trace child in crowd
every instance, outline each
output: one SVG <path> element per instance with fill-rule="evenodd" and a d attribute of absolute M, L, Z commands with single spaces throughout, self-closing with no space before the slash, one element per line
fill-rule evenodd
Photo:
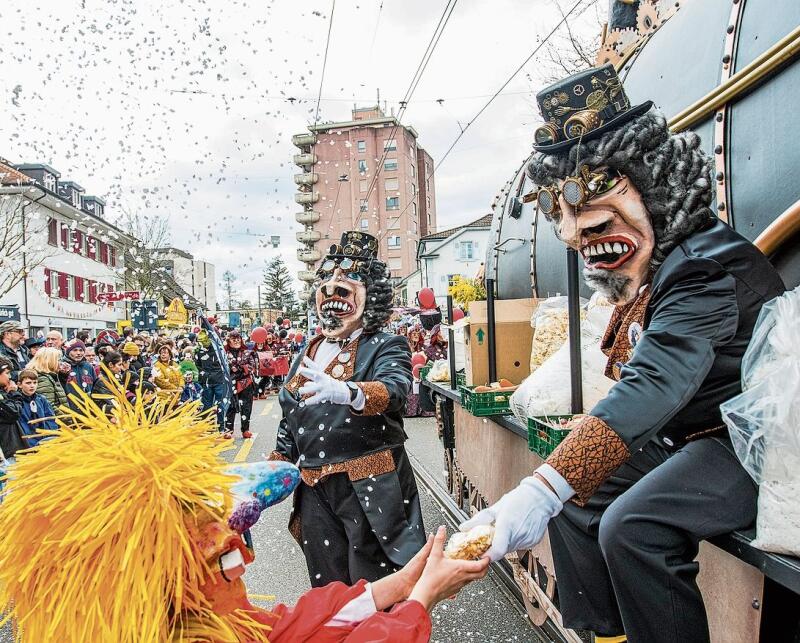
<path fill-rule="evenodd" d="M 55 412 L 46 398 L 37 392 L 38 380 L 38 373 L 32 369 L 24 369 L 19 373 L 18 395 L 22 403 L 18 422 L 26 447 L 36 446 L 45 437 L 36 435 L 40 429 L 54 430 L 58 428 L 55 418 Z"/>
<path fill-rule="evenodd" d="M 180 399 L 180 403 L 184 403 L 201 400 L 202 390 L 199 384 L 194 381 L 196 370 L 182 368 L 184 380 L 184 387 Z"/>
<path fill-rule="evenodd" d="M 78 339 L 66 346 L 65 350 L 67 361 L 70 367 L 70 371 L 67 376 L 67 388 L 65 389 L 67 393 L 73 392 L 72 387 L 79 388 L 88 394 L 90 394 L 96 378 L 94 368 L 85 358 L 85 354 L 86 348 L 84 343 Z"/>

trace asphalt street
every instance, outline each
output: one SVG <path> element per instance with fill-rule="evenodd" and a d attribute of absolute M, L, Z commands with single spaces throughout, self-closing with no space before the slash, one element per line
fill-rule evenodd
<path fill-rule="evenodd" d="M 490 575 L 461 591 L 455 599 L 441 603 L 434 611 L 432 618 L 434 626 L 431 640 L 440 643 L 469 643 L 511 641 L 536 641 L 527 617 L 515 606 L 494 578 Z M 244 579 L 255 603 L 267 608 L 275 602 L 291 604 L 310 587 L 303 556 L 287 529 L 291 503 L 287 501 L 266 511 L 252 531 L 256 556 L 255 562 L 248 567 Z M 253 439 L 242 440 L 237 421 L 234 438 L 224 456 L 231 462 L 253 462 L 265 457 L 274 445 L 280 413 L 276 397 L 272 396 L 266 400 L 254 402 L 252 424 Z M 409 419 L 407 426 L 409 451 L 431 476 L 440 481 L 444 479 L 443 462 L 434 419 Z M 431 531 L 441 524 L 446 524 L 444 515 L 431 495 L 420 484 L 420 494 L 426 529 Z M 8 628 L 0 632 L 0 643 L 12 642 Z"/>

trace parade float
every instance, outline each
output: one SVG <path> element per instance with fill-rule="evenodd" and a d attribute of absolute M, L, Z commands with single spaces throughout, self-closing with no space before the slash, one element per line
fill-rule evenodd
<path fill-rule="evenodd" d="M 706 153 L 713 159 L 717 215 L 769 256 L 789 289 L 800 285 L 800 190 L 790 172 L 800 164 L 800 149 L 794 142 L 794 99 L 800 79 L 800 4 L 793 0 L 689 0 L 685 2 L 612 0 L 609 25 L 604 31 L 597 64 L 614 63 L 634 105 L 649 99 L 665 114 L 673 131 L 692 129 L 701 136 Z M 492 504 L 540 464 L 560 438 L 558 420 L 544 427 L 511 415 L 510 392 L 475 393 L 475 387 L 506 378 L 519 385 L 537 364 L 535 331 L 529 321 L 543 300 L 564 295 L 561 333 L 567 336 L 563 349 L 571 367 L 559 376 L 572 413 L 582 413 L 591 392 L 581 331 L 587 325 L 585 300 L 592 293 L 581 280 L 577 253 L 566 250 L 535 206 L 535 186 L 526 173 L 526 158 L 496 199 L 486 263 L 487 301 L 474 306 L 466 333 L 466 388 L 458 386 L 455 349 L 450 351 L 450 383 L 425 383 L 433 397 L 445 454 L 449 498 L 444 499 L 456 520 Z M 800 560 L 753 547 L 754 532 L 737 532 L 701 544 L 699 584 L 705 600 L 713 642 L 794 641 L 800 632 Z M 559 610 L 558 583 L 547 537 L 531 551 L 519 552 L 498 569 L 544 637 L 560 641 L 581 642 L 581 634 L 563 627 Z M 485 359 L 485 372 L 476 366 L 478 353 Z"/>

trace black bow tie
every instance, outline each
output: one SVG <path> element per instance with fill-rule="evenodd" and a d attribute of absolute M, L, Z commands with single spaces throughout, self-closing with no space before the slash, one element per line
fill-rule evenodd
<path fill-rule="evenodd" d="M 334 343 L 338 344 L 340 348 L 343 348 L 349 343 L 350 339 L 348 338 L 342 339 L 330 338 L 326 337 L 325 341 L 328 343 Z"/>

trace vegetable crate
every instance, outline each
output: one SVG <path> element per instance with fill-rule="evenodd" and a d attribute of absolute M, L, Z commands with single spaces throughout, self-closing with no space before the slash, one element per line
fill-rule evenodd
<path fill-rule="evenodd" d="M 458 387 L 462 386 L 466 384 L 466 374 L 462 372 L 456 372 L 456 386 Z M 420 369 L 420 381 L 428 381 L 428 374 L 432 368 L 432 366 L 425 366 Z M 449 385 L 449 379 L 447 382 L 442 382 Z"/>
<path fill-rule="evenodd" d="M 430 366 L 423 366 L 420 370 L 419 372 L 421 381 L 427 381 L 427 376 L 431 369 L 432 369 L 432 365 Z"/>
<path fill-rule="evenodd" d="M 568 420 L 572 419 L 573 415 L 559 415 L 557 416 L 545 416 L 528 418 L 528 441 L 529 449 L 543 458 L 547 458 L 563 440 L 571 430 L 561 425 L 562 421 L 565 425 Z"/>
<path fill-rule="evenodd" d="M 460 385 L 459 389 L 461 397 L 461 403 L 462 407 L 474 416 L 482 417 L 496 415 L 505 415 L 510 413 L 509 400 L 514 391 L 499 391 L 475 392 L 473 387 L 469 387 L 465 385 Z"/>

